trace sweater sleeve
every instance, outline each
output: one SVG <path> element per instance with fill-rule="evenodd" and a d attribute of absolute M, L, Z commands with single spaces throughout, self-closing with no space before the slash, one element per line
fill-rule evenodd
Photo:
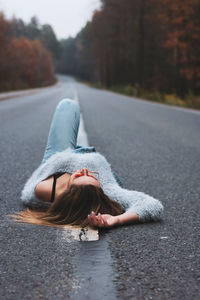
<path fill-rule="evenodd" d="M 121 204 L 123 208 L 127 211 L 133 212 L 139 215 L 139 221 L 143 222 L 150 221 L 157 221 L 162 219 L 164 208 L 161 202 L 153 197 L 143 192 L 136 191 L 125 189 L 119 186 L 116 187 L 116 185 L 110 184 L 106 189 L 105 193 L 112 199 L 116 201 Z"/>

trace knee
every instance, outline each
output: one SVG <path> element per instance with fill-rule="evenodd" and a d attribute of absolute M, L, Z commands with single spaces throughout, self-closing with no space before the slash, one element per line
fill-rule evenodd
<path fill-rule="evenodd" d="M 71 110 L 72 109 L 75 111 L 79 112 L 80 110 L 79 111 L 79 106 L 77 102 L 74 100 L 66 98 L 65 98 L 61 100 L 60 100 L 57 106 L 57 108 L 62 109 L 69 108 L 69 106 Z"/>

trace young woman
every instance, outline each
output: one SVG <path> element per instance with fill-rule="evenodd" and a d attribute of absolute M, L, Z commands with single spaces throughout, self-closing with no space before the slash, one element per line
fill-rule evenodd
<path fill-rule="evenodd" d="M 42 225 L 53 226 L 77 225 L 84 227 L 89 225 L 95 227 L 109 227 L 128 223 L 152 221 L 156 221 L 161 219 L 163 211 L 163 206 L 160 201 L 142 192 L 134 191 L 123 188 L 119 179 L 111 168 L 111 166 L 103 155 L 97 152 L 94 147 L 86 147 L 77 145 L 77 137 L 80 120 L 80 114 L 79 105 L 74 101 L 70 99 L 63 99 L 58 104 L 55 111 L 51 125 L 46 148 L 42 162 L 27 181 L 22 191 L 21 198 L 22 203 L 27 206 L 26 210 L 19 212 L 12 216 L 16 221 Z"/>

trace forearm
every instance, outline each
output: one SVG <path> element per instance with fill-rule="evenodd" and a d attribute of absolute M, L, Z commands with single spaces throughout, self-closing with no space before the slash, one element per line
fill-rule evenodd
<path fill-rule="evenodd" d="M 119 225 L 122 225 L 128 223 L 133 223 L 134 221 L 138 221 L 139 219 L 139 215 L 133 212 L 128 211 L 122 214 L 117 216 Z"/>

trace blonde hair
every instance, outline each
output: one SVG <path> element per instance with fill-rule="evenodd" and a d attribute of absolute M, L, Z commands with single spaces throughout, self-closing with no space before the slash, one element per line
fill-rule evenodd
<path fill-rule="evenodd" d="M 7 215 L 12 217 L 15 222 L 29 223 L 32 224 L 49 226 L 58 227 L 63 227 L 66 225 L 68 225 L 85 227 L 89 225 L 88 219 L 88 215 L 93 211 L 97 214 L 98 213 L 105 214 L 118 215 L 124 212 L 124 210 L 120 204 L 113 200 L 108 197 L 104 192 L 102 188 L 90 184 L 88 185 L 74 185 L 72 184 L 61 196 L 48 207 L 44 208 L 32 209 L 28 208 L 23 211 L 17 212 L 13 215 Z"/>

